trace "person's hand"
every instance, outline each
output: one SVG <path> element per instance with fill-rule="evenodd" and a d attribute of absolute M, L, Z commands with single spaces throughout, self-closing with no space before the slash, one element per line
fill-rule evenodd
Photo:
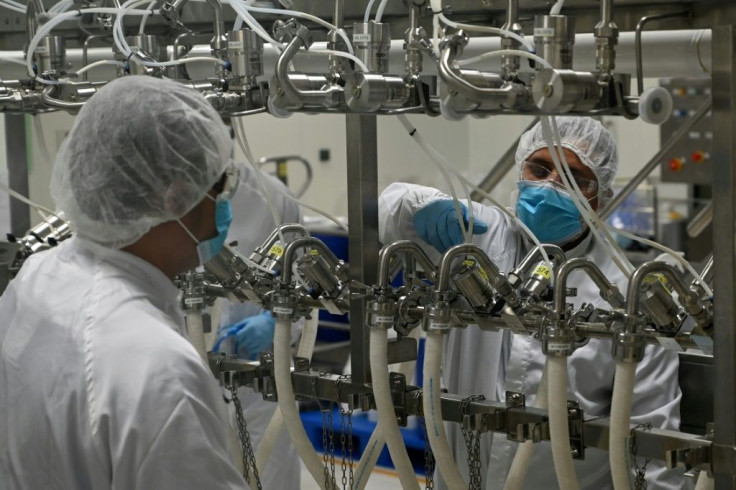
<path fill-rule="evenodd" d="M 254 360 L 262 351 L 266 349 L 273 343 L 273 339 L 275 327 L 275 321 L 270 312 L 265 311 L 259 314 L 249 317 L 236 324 L 238 328 L 235 334 L 235 352 L 240 357 L 247 357 Z"/>
<path fill-rule="evenodd" d="M 234 346 L 233 350 L 239 357 L 244 358 L 254 359 L 264 350 L 272 344 L 275 326 L 275 321 L 268 310 L 252 316 L 250 316 L 231 326 L 219 329 L 219 337 L 214 345 L 213 350 L 218 351 L 221 343 L 226 339 L 232 337 L 234 338 Z"/>
<path fill-rule="evenodd" d="M 414 214 L 413 224 L 418 236 L 442 253 L 453 246 L 463 243 L 463 232 L 455 208 L 453 200 L 447 199 L 441 199 L 430 202 Z M 473 235 L 486 233 L 488 229 L 487 224 L 474 218 Z M 468 209 L 463 203 L 459 203 L 462 212 L 464 228 L 468 226 Z"/>

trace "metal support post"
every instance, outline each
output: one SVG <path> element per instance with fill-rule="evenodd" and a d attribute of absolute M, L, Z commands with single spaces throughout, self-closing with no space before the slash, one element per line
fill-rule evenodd
<path fill-rule="evenodd" d="M 26 140 L 25 114 L 5 114 L 5 135 L 6 155 L 9 187 L 24 196 L 29 196 L 29 191 Z M 30 228 L 30 213 L 29 206 L 12 197 L 8 196 L 10 204 L 10 218 L 11 230 L 4 230 L 5 232 L 9 231 L 17 237 L 22 237 Z"/>
<path fill-rule="evenodd" d="M 347 114 L 346 119 L 348 211 L 349 227 L 349 269 L 351 279 L 364 284 L 375 284 L 377 280 L 378 254 L 379 250 L 378 231 L 377 151 L 377 120 L 375 115 Z M 370 367 L 368 353 L 369 340 L 368 330 L 365 326 L 365 299 L 355 299 L 350 302 L 351 369 L 353 383 L 362 384 L 370 381 Z"/>
<path fill-rule="evenodd" d="M 715 270 L 714 331 L 714 406 L 715 430 L 713 450 L 713 469 L 715 473 L 715 488 L 721 490 L 736 488 L 736 456 L 733 451 L 736 446 L 736 364 L 736 173 L 733 163 L 736 157 L 736 121 L 733 116 L 736 109 L 736 34 L 733 26 L 719 26 L 713 30 L 714 45 L 719 49 L 713 49 L 713 72 L 712 76 L 714 141 L 713 146 L 713 181 L 714 223 L 719 223 L 714 228 L 713 244 Z"/>

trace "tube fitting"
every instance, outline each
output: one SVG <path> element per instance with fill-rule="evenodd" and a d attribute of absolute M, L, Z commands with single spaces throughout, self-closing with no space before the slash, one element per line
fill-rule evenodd
<path fill-rule="evenodd" d="M 559 326 L 547 326 L 544 330 L 542 338 L 542 350 L 545 355 L 553 357 L 568 357 L 575 351 L 575 336 L 574 332 L 571 328 L 563 327 Z"/>
<path fill-rule="evenodd" d="M 447 334 L 452 327 L 452 314 L 448 304 L 446 302 L 442 301 L 433 306 L 427 306 L 425 310 L 425 315 L 423 321 L 423 329 L 428 333 Z"/>
<path fill-rule="evenodd" d="M 617 361 L 636 363 L 640 362 L 643 358 L 645 352 L 646 340 L 643 334 L 636 332 L 631 332 L 623 328 L 617 329 L 612 344 L 612 356 Z"/>
<path fill-rule="evenodd" d="M 273 317 L 277 319 L 294 320 L 296 319 L 296 308 L 298 299 L 296 295 L 292 293 L 289 289 L 285 290 L 281 289 L 273 295 L 270 307 Z"/>
<path fill-rule="evenodd" d="M 396 302 L 388 298 L 380 297 L 378 299 L 368 302 L 366 306 L 366 323 L 371 328 L 387 330 L 396 324 L 397 312 L 397 307 Z"/>
<path fill-rule="evenodd" d="M 203 273 L 194 271 L 189 271 L 179 277 L 177 284 L 182 293 L 181 300 L 181 307 L 185 312 L 190 311 L 202 311 L 206 306 L 206 294 Z"/>

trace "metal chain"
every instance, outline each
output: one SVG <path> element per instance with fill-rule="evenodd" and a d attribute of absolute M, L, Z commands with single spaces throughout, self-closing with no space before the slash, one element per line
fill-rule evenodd
<path fill-rule="evenodd" d="M 480 444 L 481 432 L 477 430 L 473 430 L 469 428 L 467 410 L 470 403 L 474 401 L 485 400 L 484 395 L 472 395 L 461 400 L 460 407 L 460 413 L 463 418 L 463 423 L 461 423 L 461 430 L 466 446 L 468 455 L 469 475 L 469 490 L 480 490 L 482 482 L 480 456 Z"/>
<path fill-rule="evenodd" d="M 230 390 L 232 400 L 235 406 L 236 420 L 239 432 L 240 441 L 243 451 L 244 476 L 248 484 L 251 485 L 250 476 L 251 471 L 255 481 L 257 490 L 262 490 L 262 487 L 257 467 L 254 453 L 242 408 L 239 398 L 237 394 L 237 389 L 234 384 L 230 384 L 225 387 Z"/>
<path fill-rule="evenodd" d="M 354 485 L 353 464 L 352 418 L 353 410 L 349 405 L 347 409 L 342 406 L 340 392 L 341 382 L 349 381 L 352 378 L 348 375 L 342 375 L 336 381 L 338 403 L 340 403 L 341 429 L 341 447 L 342 459 L 341 463 L 342 477 L 342 485 L 343 489 L 349 488 L 352 490 Z M 347 440 L 347 450 L 348 458 L 346 461 L 346 438 Z M 346 417 L 347 419 L 348 430 L 346 432 Z"/>
<path fill-rule="evenodd" d="M 425 457 L 425 490 L 434 490 L 434 482 L 433 477 L 435 466 L 435 462 L 432 450 L 429 444 L 425 418 L 421 417 L 419 420 L 424 432 L 425 449 L 424 453 Z"/>
<path fill-rule="evenodd" d="M 329 440 L 330 462 L 330 469 L 331 481 L 334 482 L 336 481 L 335 476 L 335 452 L 334 437 L 333 414 L 334 402 L 330 401 L 328 405 L 328 432 Z"/>
<path fill-rule="evenodd" d="M 337 401 L 340 412 L 340 431 L 341 453 L 341 467 L 342 477 L 341 481 L 343 490 L 345 490 L 347 485 L 347 473 L 346 450 L 346 434 L 345 413 L 342 404 L 340 394 L 340 383 L 344 376 L 340 376 L 335 381 L 337 396 Z"/>
<path fill-rule="evenodd" d="M 353 408 L 349 407 L 347 411 L 348 429 L 348 446 L 349 468 L 349 488 L 352 490 L 354 489 L 354 478 L 353 469 L 354 465 L 353 448 L 353 428 L 352 424 Z"/>
<path fill-rule="evenodd" d="M 322 458 L 323 462 L 325 482 L 325 488 L 326 490 L 330 488 L 330 475 L 328 465 L 328 444 L 327 421 L 327 410 L 323 405 L 318 397 L 314 396 L 322 416 L 322 432 L 323 454 Z M 316 396 L 317 392 L 316 386 L 317 380 L 317 374 L 312 374 L 312 384 L 313 392 Z"/>
<path fill-rule="evenodd" d="M 629 439 L 629 448 L 632 458 L 632 463 L 635 471 L 634 486 L 634 490 L 647 490 L 646 471 L 647 466 L 651 459 L 646 457 L 643 465 L 639 466 L 636 459 L 638 450 L 636 440 L 636 429 L 642 429 L 648 431 L 652 429 L 652 423 L 644 423 L 636 426 L 630 430 Z"/>

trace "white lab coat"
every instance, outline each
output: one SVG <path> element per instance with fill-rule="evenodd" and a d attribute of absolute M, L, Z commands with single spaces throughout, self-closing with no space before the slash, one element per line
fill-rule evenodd
<path fill-rule="evenodd" d="M 505 390 L 524 392 L 528 405 L 534 402 L 545 361 L 540 342 L 530 337 L 503 332 L 485 332 L 473 327 L 466 329 L 453 329 L 446 343 L 443 364 L 443 384 L 451 392 L 465 395 L 484 394 L 487 399 L 505 401 Z M 643 361 L 637 366 L 631 423 L 651 423 L 654 427 L 676 429 L 680 426 L 679 406 L 681 394 L 677 380 L 678 355 L 658 347 L 648 346 Z M 569 386 L 568 398 L 579 402 L 587 417 L 609 417 L 615 367 L 611 354 L 611 341 L 592 339 L 587 345 L 576 350 L 568 361 Z M 408 184 L 392 184 L 379 197 L 380 239 L 385 244 L 401 239 L 411 239 L 421 244 L 434 260 L 439 260 L 439 253 L 419 238 L 413 227 L 413 214 L 430 201 L 447 196 L 434 189 Z M 474 216 L 489 225 L 488 233 L 473 236 L 473 242 L 486 252 L 502 273 L 509 273 L 524 256 L 528 248 L 515 223 L 497 208 L 473 203 Z M 518 444 L 508 441 L 503 434 L 487 434 L 482 437 L 481 456 L 484 487 L 490 489 L 502 489 Z M 598 490 L 612 488 L 607 451 L 586 449 L 585 460 L 574 462 L 581 488 Z M 591 259 L 625 296 L 627 280 L 611 260 L 602 245 L 590 236 L 565 255 L 569 258 L 584 257 Z M 535 444 L 535 453 L 523 487 L 528 489 L 557 488 L 549 442 Z M 575 271 L 568 278 L 568 287 L 577 287 L 577 296 L 569 299 L 576 307 L 586 302 L 604 308 L 608 307 L 591 280 L 583 272 Z M 652 460 L 647 467 L 647 479 L 650 489 L 678 489 L 684 486 L 682 471 L 666 471 L 663 462 Z M 468 480 L 467 453 L 465 443 L 457 424 L 446 424 L 451 446 L 461 471 Z"/>
<path fill-rule="evenodd" d="M 226 428 L 227 414 L 217 382 L 184 335 L 176 288 L 162 272 L 142 259 L 122 251 L 106 248 L 75 237 L 48 251 L 31 256 L 0 299 L 0 415 L 0 486 L 6 489 L 240 489 L 246 484 L 231 461 Z"/>
<path fill-rule="evenodd" d="M 247 257 L 265 240 L 276 227 L 274 220 L 262 191 L 250 166 L 242 169 L 240 187 L 232 200 L 234 220 L 228 233 L 228 242 L 238 241 L 237 250 Z M 300 485 L 300 465 L 298 455 L 289 437 L 288 432 L 284 429 L 274 447 L 261 478 L 262 488 L 266 490 L 277 489 L 298 489 Z M 238 393 L 244 409 L 244 414 L 253 447 L 257 450 L 265 430 L 278 406 L 275 402 L 263 400 L 262 396 L 248 388 L 239 388 Z M 272 189 L 269 196 L 277 214 L 283 223 L 301 223 L 301 213 L 298 205 L 274 188 L 286 189 L 281 182 L 270 176 L 264 176 L 263 181 L 265 185 Z M 251 303 L 224 303 L 219 325 L 227 326 L 260 312 L 261 306 Z M 295 325 L 292 337 L 297 339 L 300 331 Z M 231 420 L 234 425 L 234 411 L 231 409 Z"/>

